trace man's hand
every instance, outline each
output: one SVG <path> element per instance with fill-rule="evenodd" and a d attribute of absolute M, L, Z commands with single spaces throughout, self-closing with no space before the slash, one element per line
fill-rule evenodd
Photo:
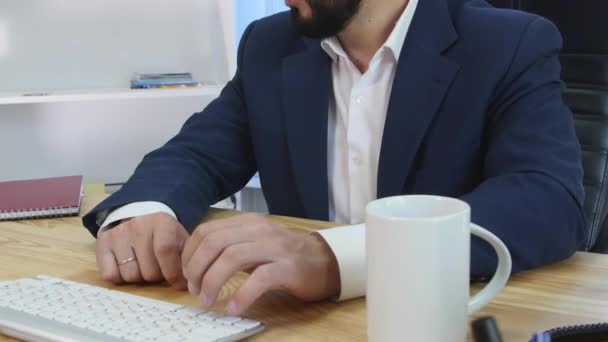
<path fill-rule="evenodd" d="M 145 282 L 159 282 L 166 280 L 176 289 L 184 290 L 187 284 L 182 272 L 181 253 L 189 234 L 182 225 L 171 216 L 164 213 L 158 213 L 129 219 L 123 222 L 114 228 L 104 232 L 98 237 L 96 247 L 97 265 L 103 278 L 116 284 Z"/>
<path fill-rule="evenodd" d="M 271 222 L 261 216 L 248 214 L 202 224 L 197 228 L 188 241 L 182 255 L 184 270 L 190 292 L 199 296 L 201 303 L 208 307 L 215 302 L 222 287 L 233 275 L 240 271 L 250 271 L 251 275 L 236 292 L 228 305 L 227 310 L 230 314 L 239 315 L 264 293 L 270 290 L 282 289 L 303 300 L 312 301 L 325 299 L 338 294 L 340 290 L 340 280 L 337 262 L 333 253 L 322 237 L 316 234 L 298 234 Z"/>

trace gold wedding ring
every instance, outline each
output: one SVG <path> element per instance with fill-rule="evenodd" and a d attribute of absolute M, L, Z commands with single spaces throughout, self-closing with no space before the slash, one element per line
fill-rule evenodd
<path fill-rule="evenodd" d="M 135 256 L 121 261 L 117 264 L 120 266 L 134 261 L 138 259 Z"/>

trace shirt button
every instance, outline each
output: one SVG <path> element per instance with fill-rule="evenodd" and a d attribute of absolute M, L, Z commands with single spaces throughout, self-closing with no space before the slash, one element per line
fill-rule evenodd
<path fill-rule="evenodd" d="M 355 165 L 360 166 L 362 164 L 362 160 L 358 157 L 353 157 L 352 160 Z"/>
<path fill-rule="evenodd" d="M 362 104 L 364 99 L 363 96 L 358 96 L 356 100 L 358 104 Z"/>

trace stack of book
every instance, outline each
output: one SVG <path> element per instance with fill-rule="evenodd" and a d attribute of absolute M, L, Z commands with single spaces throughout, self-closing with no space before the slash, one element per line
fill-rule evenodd
<path fill-rule="evenodd" d="M 203 83 L 193 80 L 191 73 L 175 73 L 153 74 L 145 74 L 135 73 L 131 81 L 131 88 L 134 89 L 168 88 L 184 88 L 201 87 Z"/>

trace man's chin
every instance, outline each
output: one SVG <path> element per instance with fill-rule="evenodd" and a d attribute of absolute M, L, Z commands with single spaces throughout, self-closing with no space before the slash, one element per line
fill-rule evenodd
<path fill-rule="evenodd" d="M 318 39 L 322 39 L 331 37 L 336 35 L 342 31 L 344 25 L 329 25 L 317 22 L 313 19 L 309 19 L 303 18 L 296 12 L 292 12 L 292 23 L 296 31 L 302 35 L 309 38 Z"/>
<path fill-rule="evenodd" d="M 360 7 L 361 0 L 336 0 L 335 7 L 328 8 L 322 4 L 327 5 L 326 3 L 316 2 L 317 1 L 329 1 L 327 0 L 289 0 L 287 3 L 291 4 L 292 23 L 296 31 L 302 35 L 310 38 L 321 39 L 331 37 L 340 33 L 356 15 Z"/>

